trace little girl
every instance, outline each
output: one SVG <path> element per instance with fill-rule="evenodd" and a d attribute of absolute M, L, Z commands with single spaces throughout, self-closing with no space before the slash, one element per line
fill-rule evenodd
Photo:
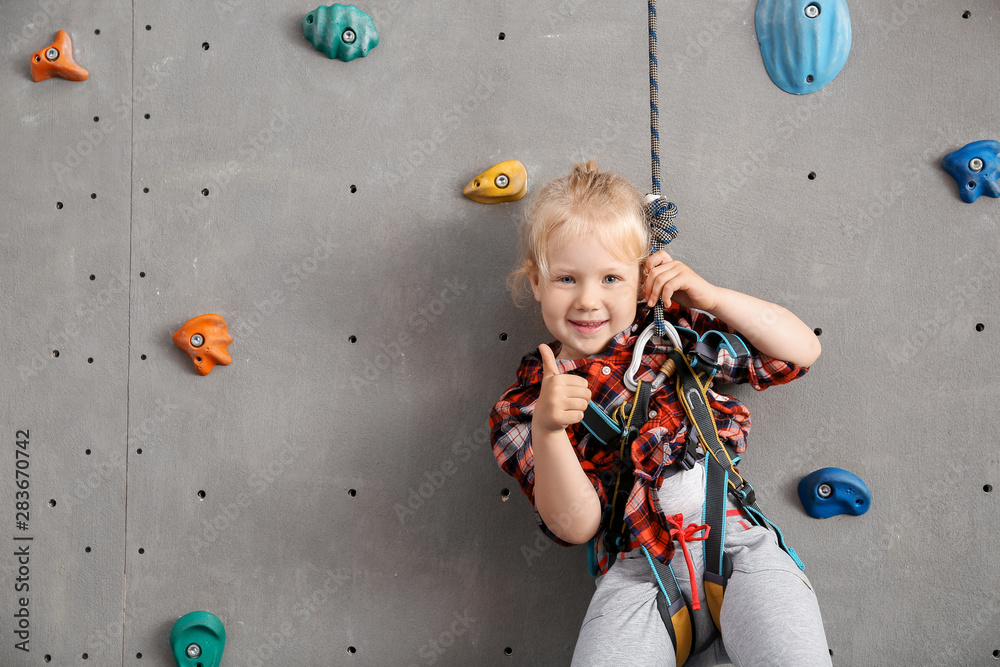
<path fill-rule="evenodd" d="M 684 597 L 694 609 L 704 598 L 702 548 L 691 548 L 688 559 L 675 548 L 670 518 L 682 514 L 684 523 L 700 520 L 705 497 L 705 463 L 686 469 L 677 463 L 691 428 L 670 381 L 653 393 L 647 420 L 630 448 L 635 480 L 625 508 L 624 522 L 631 540 L 619 554 L 608 554 L 601 540 L 619 461 L 580 423 L 591 400 L 607 412 L 633 395 L 622 383 L 639 333 L 653 320 L 652 305 L 662 299 L 668 321 L 701 334 L 712 329 L 739 334 L 752 348 L 749 358 L 720 352 L 718 378 L 721 382 L 748 382 L 758 390 L 803 376 L 821 352 L 819 342 L 808 326 L 782 307 L 710 283 L 662 250 L 650 256 L 650 236 L 639 192 L 619 176 L 599 170 L 592 160 L 542 188 L 531 206 L 521 236 L 521 265 L 510 277 L 515 299 L 531 293 L 540 304 L 543 321 L 555 340 L 522 358 L 516 381 L 495 405 L 490 418 L 494 453 L 502 469 L 514 477 L 536 509 L 536 519 L 544 533 L 563 546 L 591 542 L 599 576 L 574 652 L 572 665 L 676 665 L 671 638 L 657 605 L 658 584 L 650 558 L 671 564 Z M 808 581 L 768 528 L 755 526 L 730 499 L 726 520 L 724 550 L 733 564 L 720 613 L 721 644 L 706 605 L 693 612 L 694 632 L 691 665 L 732 662 L 741 667 L 831 665 L 818 603 Z M 745 450 L 750 421 L 748 409 L 734 398 L 707 391 L 721 438 L 737 452 Z M 651 381 L 672 347 L 656 336 L 645 349 L 636 379 Z"/>

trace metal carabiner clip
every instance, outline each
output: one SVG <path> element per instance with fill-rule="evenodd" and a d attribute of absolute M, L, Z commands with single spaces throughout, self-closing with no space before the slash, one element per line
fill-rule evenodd
<path fill-rule="evenodd" d="M 623 382 L 630 391 L 636 391 L 638 384 L 635 378 L 640 366 L 645 346 L 655 333 L 655 324 L 651 322 L 638 337 L 635 344 L 632 360 L 624 375 Z M 668 322 L 664 321 L 666 335 L 675 348 L 682 349 L 680 337 L 673 326 Z M 651 387 L 653 391 L 657 390 L 667 378 L 665 373 L 658 371 Z"/>

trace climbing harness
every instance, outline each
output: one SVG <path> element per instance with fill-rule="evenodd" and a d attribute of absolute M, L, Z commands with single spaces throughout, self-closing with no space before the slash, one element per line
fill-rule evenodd
<path fill-rule="evenodd" d="M 704 585 L 706 600 L 715 625 L 720 628 L 720 614 L 725 586 L 732 572 L 732 565 L 724 550 L 727 495 L 731 495 L 753 525 L 767 528 L 775 534 L 779 545 L 802 570 L 804 565 L 786 541 L 780 529 L 764 515 L 757 502 L 754 488 L 737 469 L 740 459 L 721 439 L 707 396 L 711 382 L 718 370 L 720 351 L 724 349 L 737 364 L 750 355 L 750 348 L 737 334 L 714 330 L 701 334 L 685 327 L 671 327 L 672 334 L 688 344 L 669 348 L 664 363 L 656 374 L 657 380 L 673 378 L 676 393 L 690 424 L 690 433 L 673 465 L 664 472 L 668 476 L 703 464 L 706 469 L 706 491 L 702 525 L 692 523 L 685 527 L 681 515 L 667 517 L 673 539 L 680 543 L 692 580 L 692 610 L 701 608 L 687 542 L 703 541 L 705 560 Z M 631 535 L 624 521 L 625 506 L 635 482 L 631 446 L 647 420 L 651 396 L 658 382 L 636 382 L 634 398 L 615 408 L 610 415 L 592 401 L 586 409 L 582 424 L 605 448 L 618 451 L 617 471 L 601 479 L 609 494 L 609 502 L 601 522 L 602 544 L 612 560 L 630 547 Z M 658 562 L 643 546 L 643 552 L 653 569 L 659 590 L 657 606 L 676 649 L 678 666 L 682 665 L 692 649 L 693 635 L 691 614 L 678 586 L 671 565 Z M 591 574 L 596 577 L 598 570 L 593 543 L 589 553 Z M 636 343 L 633 362 L 642 355 L 644 344 Z"/>

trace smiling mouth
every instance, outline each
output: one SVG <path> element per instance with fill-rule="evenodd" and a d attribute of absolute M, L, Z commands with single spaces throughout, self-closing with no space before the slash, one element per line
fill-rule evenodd
<path fill-rule="evenodd" d="M 592 333 L 597 331 L 604 327 L 607 324 L 608 320 L 594 321 L 577 321 L 569 320 L 572 325 L 578 330 L 584 333 Z"/>

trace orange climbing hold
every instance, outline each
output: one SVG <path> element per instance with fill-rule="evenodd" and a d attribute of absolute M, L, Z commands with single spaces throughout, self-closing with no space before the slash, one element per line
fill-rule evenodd
<path fill-rule="evenodd" d="M 72 43 L 69 34 L 63 30 L 59 30 L 55 40 L 51 45 L 33 54 L 31 61 L 31 76 L 36 83 L 54 77 L 59 77 L 74 81 L 82 81 L 87 79 L 90 74 L 73 60 Z"/>
<path fill-rule="evenodd" d="M 226 348 L 232 341 L 223 318 L 216 314 L 206 314 L 192 319 L 185 323 L 172 337 L 173 342 L 190 356 L 195 366 L 197 372 L 201 375 L 207 375 L 215 365 L 230 365 L 231 359 Z"/>

